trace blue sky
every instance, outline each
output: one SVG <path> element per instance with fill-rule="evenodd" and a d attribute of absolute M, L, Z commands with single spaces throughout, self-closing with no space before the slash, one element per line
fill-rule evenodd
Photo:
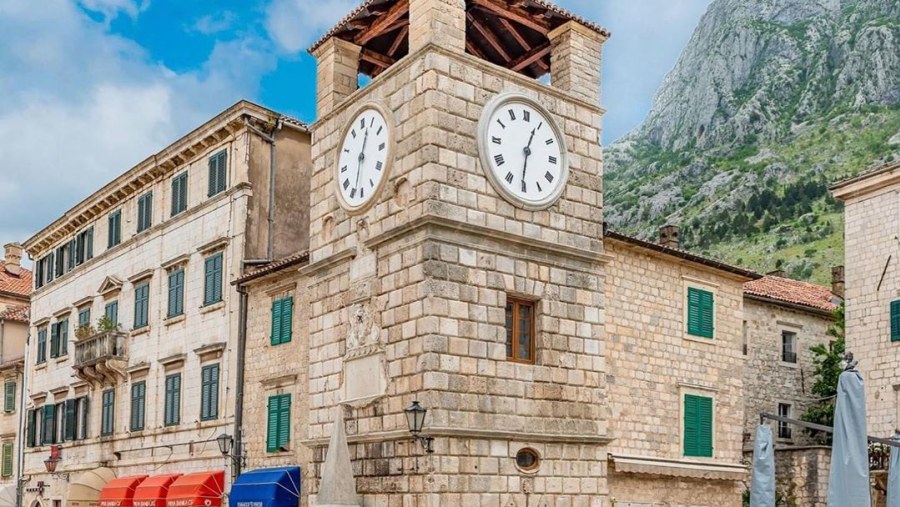
<path fill-rule="evenodd" d="M 305 49 L 336 21 L 357 4 L 357 0 L 60 0 L 0 0 L 0 111 L 0 243 L 25 240 L 102 185 L 243 97 L 307 121 L 314 120 L 315 66 Z M 561 0 L 557 3 L 612 30 L 614 36 L 605 46 L 603 104 L 607 109 L 604 142 L 611 142 L 639 124 L 649 110 L 653 94 L 677 58 L 711 0 Z"/>

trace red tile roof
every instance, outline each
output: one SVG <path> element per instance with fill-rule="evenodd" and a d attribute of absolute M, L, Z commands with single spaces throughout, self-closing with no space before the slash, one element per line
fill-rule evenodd
<path fill-rule="evenodd" d="M 231 283 L 234 285 L 240 285 L 286 268 L 294 266 L 303 263 L 308 262 L 309 258 L 309 251 L 301 251 L 285 258 L 279 259 L 249 271 L 240 278 Z"/>
<path fill-rule="evenodd" d="M 15 275 L 7 271 L 0 258 L 0 293 L 8 293 L 20 296 L 24 298 L 29 298 L 32 291 L 32 272 L 21 267 L 19 274 Z"/>
<path fill-rule="evenodd" d="M 837 307 L 833 302 L 834 296 L 830 288 L 810 283 L 775 276 L 767 275 L 760 279 L 744 283 L 744 295 L 755 296 L 789 304 L 803 306 L 822 311 L 834 311 Z"/>
<path fill-rule="evenodd" d="M 4 320 L 15 321 L 27 324 L 29 323 L 30 315 L 30 309 L 28 305 L 24 306 L 9 307 L 4 311 L 0 313 L 0 320 Z"/>

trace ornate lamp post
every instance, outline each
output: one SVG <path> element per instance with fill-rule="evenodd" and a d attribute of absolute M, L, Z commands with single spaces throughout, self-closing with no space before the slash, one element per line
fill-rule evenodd
<path fill-rule="evenodd" d="M 430 454 L 434 452 L 433 445 L 434 438 L 430 436 L 421 434 L 424 427 L 424 423 L 428 409 L 421 406 L 418 401 L 413 401 L 411 405 L 404 410 L 407 420 L 409 430 L 415 440 L 419 441 L 422 445 L 426 453 Z"/>

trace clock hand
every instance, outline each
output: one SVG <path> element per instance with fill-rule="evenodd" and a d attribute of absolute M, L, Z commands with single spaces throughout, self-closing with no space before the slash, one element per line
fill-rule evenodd
<path fill-rule="evenodd" d="M 356 182 L 353 188 L 359 188 L 359 183 L 361 172 L 362 165 L 365 158 L 364 154 L 368 136 L 368 129 L 366 129 L 364 136 L 364 141 L 359 155 L 359 159 L 357 175 Z"/>
<path fill-rule="evenodd" d="M 523 170 L 523 174 L 522 179 L 524 181 L 527 170 L 527 166 L 528 160 L 532 152 L 530 147 L 533 141 L 535 134 L 536 129 L 533 129 L 528 143 L 524 150 L 525 156 L 525 160 Z"/>

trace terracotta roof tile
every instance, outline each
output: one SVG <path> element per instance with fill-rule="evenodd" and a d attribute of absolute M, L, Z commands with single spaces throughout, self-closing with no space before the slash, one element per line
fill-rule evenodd
<path fill-rule="evenodd" d="M 301 251 L 290 256 L 279 259 L 249 271 L 240 278 L 231 283 L 234 285 L 239 285 L 278 271 L 283 268 L 303 263 L 308 261 L 309 255 L 309 251 Z"/>
<path fill-rule="evenodd" d="M 760 279 L 744 283 L 744 295 L 756 296 L 790 304 L 804 306 L 818 310 L 833 311 L 837 308 L 833 301 L 834 296 L 830 288 L 810 283 L 769 275 Z"/>
<path fill-rule="evenodd" d="M 32 272 L 22 267 L 19 274 L 15 275 L 7 271 L 0 259 L 0 292 L 10 293 L 21 296 L 25 298 L 29 297 L 32 291 Z"/>
<path fill-rule="evenodd" d="M 0 313 L 0 320 L 6 320 L 19 322 L 28 324 L 30 319 L 30 307 L 26 305 L 22 306 L 10 307 Z"/>

